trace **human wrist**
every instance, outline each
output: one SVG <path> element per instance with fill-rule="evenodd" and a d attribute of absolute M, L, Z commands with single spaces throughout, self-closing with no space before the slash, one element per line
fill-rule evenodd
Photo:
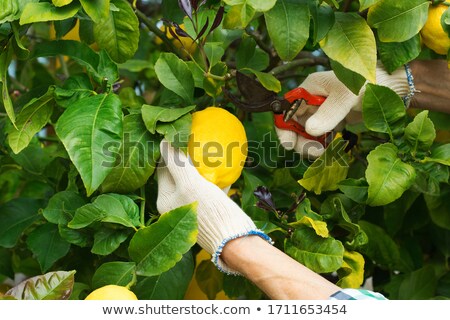
<path fill-rule="evenodd" d="M 223 248 L 221 257 L 226 264 L 230 267 L 243 274 L 245 267 L 250 261 L 255 259 L 254 253 L 260 250 L 272 245 L 260 237 L 255 235 L 251 236 L 241 237 L 229 241 Z"/>

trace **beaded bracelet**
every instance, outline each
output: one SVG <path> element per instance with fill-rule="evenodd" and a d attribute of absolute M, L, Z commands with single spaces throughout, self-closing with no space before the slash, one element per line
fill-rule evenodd
<path fill-rule="evenodd" d="M 412 74 L 411 68 L 410 68 L 409 64 L 405 64 L 404 66 L 405 68 L 407 79 L 410 91 L 409 92 L 404 98 L 403 96 L 403 101 L 405 105 L 405 108 L 408 108 L 415 93 L 421 92 L 417 90 L 416 89 L 414 83 L 414 78 Z"/>

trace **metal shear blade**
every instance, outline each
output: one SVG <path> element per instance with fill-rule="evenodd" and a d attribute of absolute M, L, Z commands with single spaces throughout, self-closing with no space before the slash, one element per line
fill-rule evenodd
<path fill-rule="evenodd" d="M 236 76 L 237 84 L 239 91 L 246 101 L 242 101 L 226 89 L 223 90 L 228 99 L 232 101 L 237 107 L 249 112 L 264 112 L 271 111 L 278 114 L 288 110 L 291 108 L 291 104 L 287 100 L 282 97 L 280 97 L 274 92 L 266 89 L 257 81 L 247 76 L 240 72 L 236 72 Z"/>

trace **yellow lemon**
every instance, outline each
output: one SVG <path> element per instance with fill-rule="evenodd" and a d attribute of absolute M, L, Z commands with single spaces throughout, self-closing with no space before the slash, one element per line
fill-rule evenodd
<path fill-rule="evenodd" d="M 84 300 L 138 300 L 135 294 L 127 288 L 122 286 L 114 285 L 107 285 L 97 289 L 90 293 Z"/>
<path fill-rule="evenodd" d="M 222 189 L 231 185 L 240 177 L 247 155 L 247 139 L 244 127 L 237 117 L 224 109 L 216 107 L 209 107 L 203 110 L 193 113 L 191 133 L 188 144 L 188 151 L 194 165 L 202 176 Z"/>
<path fill-rule="evenodd" d="M 201 289 L 196 279 L 195 275 L 194 275 L 185 294 L 184 300 L 208 300 L 207 296 Z M 202 249 L 196 256 L 196 271 L 197 271 L 199 264 L 203 261 L 207 260 L 211 260 L 211 255 Z M 229 300 L 230 298 L 226 296 L 225 292 L 222 290 L 216 294 L 215 300 Z"/>
<path fill-rule="evenodd" d="M 175 46 L 179 49 L 184 49 L 191 54 L 193 54 L 196 50 L 197 46 L 195 42 L 189 37 L 182 37 L 178 36 L 179 40 L 174 39 L 173 42 Z M 172 40 L 174 38 L 170 32 L 169 31 L 169 27 L 165 25 L 164 25 L 160 27 L 160 30 L 164 32 L 168 39 Z M 155 39 L 155 43 L 159 45 L 163 43 L 162 42 L 161 38 L 157 37 Z M 184 24 L 179 24 L 180 28 L 186 31 Z M 175 30 L 173 27 L 173 31 L 175 32 Z M 183 51 L 183 54 L 187 54 Z"/>
<path fill-rule="evenodd" d="M 444 12 L 448 9 L 448 6 L 442 4 L 435 6 L 431 6 L 429 9 L 427 22 L 426 23 L 421 31 L 422 40 L 425 45 L 439 54 L 446 55 L 449 50 L 450 46 L 450 39 L 448 34 L 444 30 L 441 24 L 441 17 Z"/>

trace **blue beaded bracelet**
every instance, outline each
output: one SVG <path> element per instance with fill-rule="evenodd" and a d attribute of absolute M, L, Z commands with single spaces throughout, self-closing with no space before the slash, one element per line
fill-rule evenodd
<path fill-rule="evenodd" d="M 409 64 L 405 64 L 404 66 L 405 68 L 407 79 L 410 91 L 409 92 L 404 98 L 403 96 L 403 101 L 405 105 L 405 108 L 408 108 L 415 93 L 421 92 L 417 90 L 416 89 L 414 83 L 414 78 L 412 74 L 411 68 L 410 68 Z"/>

